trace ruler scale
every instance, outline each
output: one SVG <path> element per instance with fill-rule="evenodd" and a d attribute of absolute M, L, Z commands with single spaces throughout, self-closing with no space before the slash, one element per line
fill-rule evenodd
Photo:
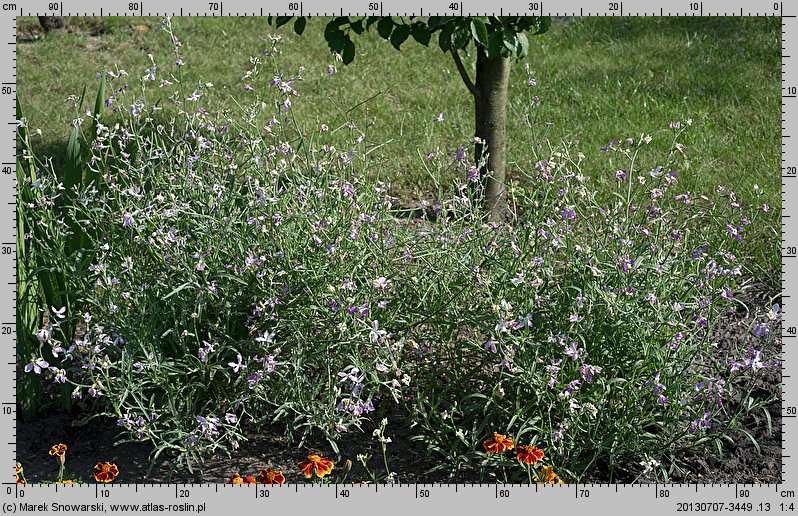
<path fill-rule="evenodd" d="M 558 486 L 477 484 L 313 485 L 136 484 L 24 485 L 3 482 L 3 513 L 58 511 L 70 514 L 113 512 L 122 514 L 143 512 L 217 514 L 232 508 L 238 511 L 326 511 L 336 513 L 377 510 L 392 513 L 411 510 L 464 511 L 468 514 L 486 510 L 566 514 L 576 511 L 637 515 L 642 509 L 653 515 L 681 512 L 728 512 L 795 513 L 798 508 L 798 469 L 795 465 L 798 448 L 790 439 L 798 421 L 798 399 L 790 371 L 797 354 L 786 344 L 797 339 L 783 338 L 782 425 L 782 484 L 567 484 Z M 15 102 L 16 88 L 16 16 L 257 16 L 280 15 L 327 16 L 496 15 L 607 16 L 753 16 L 782 17 L 782 305 L 784 338 L 798 323 L 793 317 L 791 287 L 798 287 L 797 253 L 786 250 L 798 246 L 798 228 L 790 221 L 798 218 L 793 200 L 798 198 L 798 146 L 791 145 L 791 136 L 798 133 L 798 120 L 790 116 L 798 111 L 798 71 L 793 70 L 792 56 L 798 54 L 798 6 L 785 2 L 724 0 L 660 2 L 651 0 L 621 1 L 569 0 L 548 1 L 506 0 L 489 13 L 483 1 L 467 0 L 453 3 L 443 0 L 437 6 L 426 0 L 381 1 L 345 0 L 342 5 L 332 5 L 326 0 L 279 1 L 263 7 L 250 0 L 205 1 L 194 3 L 183 0 L 103 1 L 96 0 L 53 2 L 49 1 L 0 2 L 0 26 L 7 39 L 0 57 L 4 66 L 0 95 L 0 108 L 11 134 L 0 149 L 3 217 L 12 224 L 0 224 L 0 268 L 6 290 L 0 297 L 0 323 L 3 354 L 0 387 L 5 394 L 2 401 L 0 464 L 8 468 L 0 479 L 9 479 L 16 456 L 16 281 L 15 242 L 16 220 L 15 174 L 16 136 Z"/>

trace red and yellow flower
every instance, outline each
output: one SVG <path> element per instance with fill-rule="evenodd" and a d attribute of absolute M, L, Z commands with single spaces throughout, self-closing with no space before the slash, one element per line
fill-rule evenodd
<path fill-rule="evenodd" d="M 94 468 L 93 477 L 97 482 L 108 483 L 114 480 L 119 474 L 119 470 L 116 465 L 109 462 L 98 462 Z"/>
<path fill-rule="evenodd" d="M 67 450 L 67 445 L 61 443 L 59 444 L 53 445 L 49 451 L 49 454 L 58 458 L 59 461 L 62 465 L 65 461 L 65 454 Z"/>
<path fill-rule="evenodd" d="M 516 447 L 517 457 L 518 460 L 528 465 L 533 465 L 542 460 L 544 456 L 544 452 L 540 448 L 533 446 L 520 446 L 520 445 Z"/>
<path fill-rule="evenodd" d="M 239 473 L 235 473 L 232 477 L 228 483 L 229 484 L 243 484 L 244 480 Z"/>
<path fill-rule="evenodd" d="M 485 441 L 483 444 L 485 451 L 490 454 L 494 453 L 499 454 L 512 449 L 514 446 L 513 440 L 505 435 L 494 432 L 493 437 Z"/>
<path fill-rule="evenodd" d="M 560 477 L 553 471 L 553 466 L 541 466 L 538 473 L 540 479 L 542 483 L 547 484 L 562 484 L 564 483 Z"/>
<path fill-rule="evenodd" d="M 311 478 L 315 472 L 317 478 L 322 478 L 327 475 L 330 474 L 334 467 L 333 461 L 317 453 L 308 453 L 308 460 L 300 462 L 298 466 L 299 471 L 303 473 L 307 478 Z"/>
<path fill-rule="evenodd" d="M 23 469 L 20 463 L 16 463 L 15 468 L 15 483 L 18 484 L 25 484 L 24 474 Z"/>
<path fill-rule="evenodd" d="M 285 483 L 285 478 L 281 471 L 276 472 L 270 468 L 266 468 L 261 470 L 257 478 L 257 483 L 262 484 L 278 484 L 280 485 Z"/>

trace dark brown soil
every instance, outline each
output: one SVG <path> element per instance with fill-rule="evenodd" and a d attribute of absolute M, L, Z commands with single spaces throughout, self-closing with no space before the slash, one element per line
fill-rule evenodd
<path fill-rule="evenodd" d="M 120 482 L 131 483 L 224 483 L 235 473 L 254 476 L 261 468 L 269 467 L 283 471 L 289 483 L 304 482 L 304 477 L 296 471 L 296 465 L 311 450 L 328 450 L 329 446 L 323 441 L 308 442 L 301 449 L 290 445 L 278 428 L 245 434 L 251 438 L 229 457 L 220 454 L 190 473 L 182 464 L 169 477 L 170 459 L 159 458 L 151 474 L 147 476 L 151 446 L 138 443 L 125 443 L 114 447 L 118 428 L 113 420 L 95 419 L 87 422 L 81 418 L 55 413 L 35 421 L 18 423 L 17 455 L 29 482 L 52 481 L 57 473 L 56 463 L 47 455 L 50 445 L 61 442 L 68 445 L 66 469 L 89 480 L 88 475 L 97 461 L 115 462 L 121 469 Z M 763 398 L 774 396 L 779 399 L 767 407 L 771 421 L 770 426 L 763 411 L 755 412 L 747 417 L 742 426 L 753 436 L 756 444 L 740 430 L 732 432 L 720 455 L 711 447 L 687 452 L 683 458 L 684 466 L 670 477 L 673 482 L 722 483 L 780 483 L 782 470 L 781 399 L 781 370 L 768 369 L 761 372 L 753 395 Z M 446 473 L 424 474 L 435 462 L 426 457 L 423 444 L 410 441 L 411 430 L 403 421 L 402 414 L 387 414 L 390 421 L 388 434 L 394 441 L 388 445 L 388 463 L 402 483 L 447 481 Z M 728 315 L 715 333 L 718 356 L 738 355 L 751 344 L 750 321 L 745 320 L 745 310 L 738 309 L 736 313 Z M 347 478 L 336 477 L 338 481 L 361 481 L 365 475 L 362 467 L 354 460 L 357 454 L 370 454 L 369 468 L 379 473 L 383 472 L 381 451 L 371 438 L 363 439 L 353 434 L 339 442 L 341 455 L 356 462 Z M 748 306 L 769 306 L 772 302 L 760 288 L 745 295 Z M 609 478 L 604 471 L 596 471 L 582 482 L 632 482 L 634 478 Z M 456 480 L 460 482 L 479 482 L 476 472 L 462 472 Z M 741 399 L 731 399 L 727 403 L 740 405 Z M 647 482 L 653 478 L 637 479 Z"/>

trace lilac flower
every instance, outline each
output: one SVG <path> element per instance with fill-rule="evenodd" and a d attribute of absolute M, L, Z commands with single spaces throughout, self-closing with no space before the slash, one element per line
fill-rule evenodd
<path fill-rule="evenodd" d="M 572 342 L 567 345 L 563 345 L 563 353 L 571 358 L 575 361 L 579 359 L 584 350 L 583 348 L 579 348 L 576 342 Z"/>
<path fill-rule="evenodd" d="M 478 168 L 473 166 L 471 166 L 467 175 L 466 174 L 466 179 L 471 182 L 478 182 L 480 179 L 480 172 Z"/>
<path fill-rule="evenodd" d="M 725 300 L 732 300 L 733 296 L 733 294 L 731 290 L 728 286 L 724 286 L 721 294 L 721 298 Z"/>
<path fill-rule="evenodd" d="M 247 366 L 246 365 L 242 363 L 242 356 L 239 354 L 236 355 L 237 358 L 237 362 L 229 362 L 228 365 L 232 368 L 235 373 L 239 373 L 239 371 L 247 368 Z"/>
<path fill-rule="evenodd" d="M 616 139 L 614 139 L 609 143 L 608 143 L 606 147 L 599 148 L 601 149 L 599 150 L 606 152 L 613 148 L 613 146 L 619 141 L 616 137 Z"/>
<path fill-rule="evenodd" d="M 700 430 L 705 428 L 709 428 L 712 426 L 709 418 L 712 412 L 708 411 L 703 414 L 703 416 L 692 421 L 691 426 L 690 432 L 695 433 Z"/>
<path fill-rule="evenodd" d="M 123 227 L 132 227 L 135 223 L 135 221 L 133 216 L 134 215 L 129 212 L 125 212 L 123 215 Z"/>
<path fill-rule="evenodd" d="M 203 437 L 210 438 L 219 435 L 218 425 L 220 421 L 216 418 L 208 416 L 209 417 L 196 416 L 196 421 L 198 422 L 200 431 Z"/>
<path fill-rule="evenodd" d="M 329 75 L 332 75 L 336 73 L 336 67 L 332 65 L 328 65 L 326 69 L 326 73 Z"/>
<path fill-rule="evenodd" d="M 565 396 L 569 396 L 577 389 L 578 389 L 582 382 L 579 380 L 573 380 L 567 384 L 567 386 L 562 389 L 561 395 Z"/>
<path fill-rule="evenodd" d="M 559 359 L 555 362 L 553 359 L 549 359 L 550 365 L 546 365 L 545 368 L 550 374 L 555 375 L 559 373 L 561 369 L 559 366 L 561 364 L 562 360 L 563 359 Z"/>
<path fill-rule="evenodd" d="M 579 369 L 580 374 L 585 382 L 590 382 L 595 374 L 601 373 L 601 367 L 587 364 L 582 364 Z"/>
<path fill-rule="evenodd" d="M 55 367 L 51 367 L 50 370 L 55 374 L 53 381 L 57 383 L 65 384 L 66 380 L 66 372 L 64 369 L 60 369 Z"/>
<path fill-rule="evenodd" d="M 654 386 L 653 393 L 656 397 L 662 392 L 666 390 L 666 387 L 662 384 L 660 382 L 661 371 L 658 371 L 652 380 L 645 382 L 644 385 L 646 387 Z"/>
<path fill-rule="evenodd" d="M 275 332 L 269 333 L 260 333 L 259 331 L 258 336 L 253 340 L 260 343 L 263 348 L 267 347 L 267 344 L 271 344 L 274 342 Z"/>
<path fill-rule="evenodd" d="M 49 368 L 49 363 L 41 357 L 37 358 L 33 356 L 31 362 L 26 365 L 24 369 L 25 372 L 28 373 L 32 371 L 36 374 L 41 374 L 42 370 Z"/>
<path fill-rule="evenodd" d="M 374 320 L 371 325 L 369 336 L 371 341 L 375 343 L 382 342 L 384 338 L 388 336 L 388 332 L 385 330 L 379 327 L 379 320 Z"/>
<path fill-rule="evenodd" d="M 497 346 L 496 348 L 497 341 L 493 340 L 494 339 L 490 339 L 484 343 L 483 348 L 492 352 L 493 353 L 497 353 Z"/>
<path fill-rule="evenodd" d="M 742 236 L 741 234 L 744 228 L 740 226 L 734 226 L 728 223 L 727 222 L 726 226 L 729 231 L 730 237 L 735 239 L 738 241 L 742 241 Z"/>
<path fill-rule="evenodd" d="M 560 422 L 558 429 L 552 433 L 552 442 L 555 443 L 563 439 L 565 430 L 568 428 Z"/>
<path fill-rule="evenodd" d="M 769 335 L 769 323 L 761 323 L 756 326 L 752 332 L 753 335 L 757 337 L 763 337 L 767 338 Z"/>
<path fill-rule="evenodd" d="M 50 341 L 52 337 L 52 333 L 49 324 L 48 327 L 42 329 L 37 332 L 36 337 L 39 342 L 46 342 Z"/>
<path fill-rule="evenodd" d="M 561 219 L 564 220 L 575 220 L 576 218 L 575 207 L 573 206 L 569 206 L 565 208 L 564 208 L 562 212 Z"/>
<path fill-rule="evenodd" d="M 198 357 L 200 361 L 205 362 L 208 354 L 214 351 L 214 346 L 210 343 L 204 340 L 202 342 L 202 347 L 198 351 Z"/>

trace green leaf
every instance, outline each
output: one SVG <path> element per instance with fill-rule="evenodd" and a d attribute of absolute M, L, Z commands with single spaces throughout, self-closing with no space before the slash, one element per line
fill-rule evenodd
<path fill-rule="evenodd" d="M 444 25 L 442 30 L 439 36 L 439 45 L 441 49 L 445 52 L 452 50 L 452 35 L 456 26 L 453 22 L 448 24 Z"/>
<path fill-rule="evenodd" d="M 398 25 L 393 31 L 391 35 L 390 40 L 391 44 L 398 50 L 400 50 L 400 47 L 403 42 L 406 41 L 410 34 L 410 30 L 411 30 L 409 25 Z"/>
<path fill-rule="evenodd" d="M 498 30 L 490 33 L 488 40 L 487 50 L 486 54 L 489 59 L 493 59 L 498 56 L 503 45 L 502 33 Z"/>
<path fill-rule="evenodd" d="M 465 19 L 458 23 L 452 38 L 452 48 L 457 49 L 461 49 L 466 47 L 471 40 L 472 36 L 470 28 L 470 24 Z"/>
<path fill-rule="evenodd" d="M 384 39 L 388 40 L 394 27 L 394 23 L 391 17 L 381 17 L 377 25 L 378 34 Z"/>
<path fill-rule="evenodd" d="M 363 24 L 363 20 L 361 19 L 350 24 L 350 28 L 357 34 L 359 35 L 363 33 L 364 29 Z"/>
<path fill-rule="evenodd" d="M 331 27 L 329 24 L 325 29 L 325 38 L 331 51 L 341 54 L 344 49 L 345 42 L 347 38 L 343 31 L 336 26 Z"/>
<path fill-rule="evenodd" d="M 487 46 L 488 42 L 488 31 L 486 26 L 484 22 L 477 18 L 471 19 L 471 33 L 477 43 L 483 46 Z"/>
<path fill-rule="evenodd" d="M 278 28 L 288 23 L 293 17 L 294 16 L 280 16 L 276 17 L 276 23 L 275 28 Z"/>
<path fill-rule="evenodd" d="M 95 101 L 95 105 L 93 114 L 94 118 L 94 121 L 92 125 L 92 135 L 89 136 L 93 140 L 96 136 L 96 130 L 99 119 L 103 110 L 105 99 L 106 75 L 105 73 L 101 74 L 99 89 Z"/>
<path fill-rule="evenodd" d="M 529 47 L 529 43 L 527 38 L 524 33 L 518 33 L 516 40 L 516 57 L 523 57 L 527 55 Z"/>
<path fill-rule="evenodd" d="M 306 17 L 302 16 L 303 17 L 298 17 L 294 24 L 294 30 L 296 34 L 302 35 L 305 29 L 307 20 Z"/>
<path fill-rule="evenodd" d="M 542 16 L 537 18 L 536 29 L 533 35 L 539 35 L 544 33 L 548 31 L 551 25 L 551 16 Z"/>
<path fill-rule="evenodd" d="M 353 61 L 355 57 L 355 46 L 351 39 L 346 35 L 342 54 L 343 63 L 347 65 Z"/>
<path fill-rule="evenodd" d="M 509 52 L 514 52 L 516 47 L 516 38 L 517 34 L 513 30 L 503 29 L 501 32 L 503 45 L 505 49 L 511 51 Z"/>
<path fill-rule="evenodd" d="M 414 22 L 411 28 L 411 34 L 414 39 L 419 43 L 427 47 L 431 38 L 431 33 L 428 26 L 421 22 Z"/>
<path fill-rule="evenodd" d="M 370 16 L 366 18 L 366 29 L 368 30 L 374 23 L 378 22 L 381 18 L 382 17 L 376 16 Z"/>
<path fill-rule="evenodd" d="M 79 135 L 80 135 L 79 126 L 74 126 L 71 132 L 66 151 L 66 158 L 64 178 L 64 185 L 67 197 L 73 196 L 72 187 L 82 184 L 82 172 L 80 148 Z"/>
<path fill-rule="evenodd" d="M 453 20 L 453 17 L 443 16 L 431 16 L 427 23 L 428 27 L 433 31 L 447 24 Z"/>

